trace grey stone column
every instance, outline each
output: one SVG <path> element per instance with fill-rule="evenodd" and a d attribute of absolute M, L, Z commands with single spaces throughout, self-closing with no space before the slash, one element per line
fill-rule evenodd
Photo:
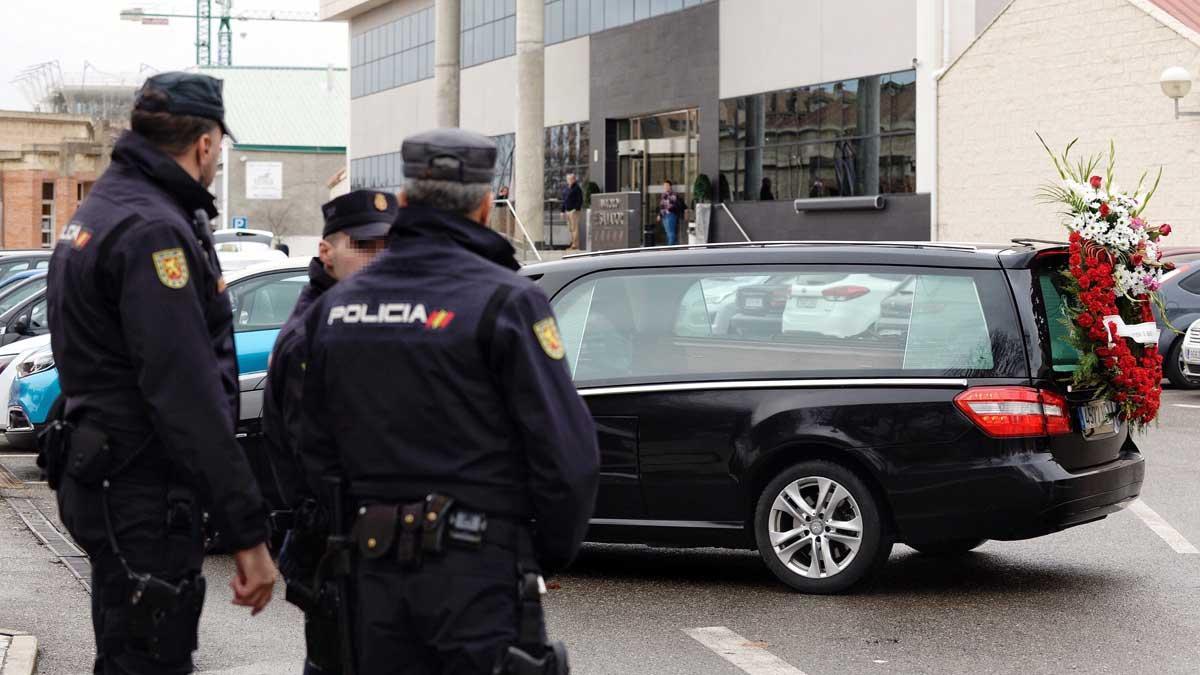
<path fill-rule="evenodd" d="M 437 0 L 435 11 L 435 50 L 434 71 L 436 98 L 436 120 L 439 127 L 458 127 L 460 123 L 460 51 L 461 29 L 461 0 Z"/>
<path fill-rule="evenodd" d="M 513 196 L 518 216 L 535 242 L 543 241 L 544 187 L 544 27 L 544 0 L 518 0 L 516 20 L 517 78 L 517 116 L 514 167 L 515 188 Z"/>
<path fill-rule="evenodd" d="M 766 122 L 764 94 L 746 97 L 746 138 L 744 186 L 744 193 L 742 199 L 749 201 L 758 200 L 763 174 L 763 152 L 762 147 L 765 143 Z"/>
<path fill-rule="evenodd" d="M 857 135 L 866 137 L 861 143 L 858 158 L 858 173 L 862 181 L 864 195 L 874 195 L 879 193 L 881 144 L 880 139 L 880 110 L 881 80 L 880 76 L 871 76 L 860 79 L 857 100 Z"/>

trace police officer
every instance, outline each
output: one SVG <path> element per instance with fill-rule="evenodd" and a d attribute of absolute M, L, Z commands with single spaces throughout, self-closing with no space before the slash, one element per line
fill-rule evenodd
<path fill-rule="evenodd" d="M 52 441 L 43 447 L 58 494 L 63 523 L 90 556 L 97 673 L 189 673 L 204 596 L 202 514 L 206 509 L 235 552 L 234 602 L 260 612 L 270 600 L 276 572 L 266 546 L 266 507 L 235 434 L 239 393 L 230 303 L 211 242 L 208 219 L 217 214 L 210 192 L 225 129 L 220 81 L 200 74 L 162 73 L 147 80 L 137 95 L 129 131 L 115 144 L 112 162 L 61 236 L 50 261 L 48 298 L 53 350 L 66 407 Z"/>
<path fill-rule="evenodd" d="M 302 359 L 296 356 L 304 336 L 304 320 L 309 306 L 335 283 L 357 272 L 384 250 L 388 233 L 398 213 L 395 195 L 367 190 L 358 190 L 332 200 L 322 207 L 325 223 L 317 255 L 309 264 L 309 283 L 302 291 L 292 313 L 278 334 L 270 362 L 264 396 L 263 427 L 284 509 L 302 521 L 292 528 L 280 557 L 280 568 L 289 586 L 288 600 L 304 609 L 307 653 L 305 673 L 340 673 L 340 651 L 334 618 L 323 613 L 317 596 L 321 590 L 313 587 L 316 564 L 324 550 L 324 516 L 316 512 L 314 494 L 306 486 L 297 453 L 301 427 Z"/>
<path fill-rule="evenodd" d="M 302 455 L 310 481 L 334 473 L 347 480 L 356 555 L 351 587 L 355 606 L 354 635 L 360 673 L 489 673 L 513 643 L 529 644 L 531 633 L 545 635 L 540 616 L 528 613 L 516 590 L 532 568 L 548 574 L 565 568 L 579 548 L 594 504 L 598 473 L 598 451 L 592 418 L 572 384 L 554 317 L 545 294 L 531 281 L 518 275 L 513 247 L 487 227 L 497 146 L 483 135 L 445 128 L 408 137 L 401 148 L 406 182 L 388 250 L 366 269 L 327 292 L 314 305 L 307 319 Z"/>

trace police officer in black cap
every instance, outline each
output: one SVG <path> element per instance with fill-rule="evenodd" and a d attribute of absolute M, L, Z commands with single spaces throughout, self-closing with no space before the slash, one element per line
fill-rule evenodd
<path fill-rule="evenodd" d="M 483 135 L 447 128 L 409 137 L 401 146 L 406 182 L 388 250 L 365 270 L 327 292 L 311 309 L 307 321 L 302 452 L 310 480 L 336 473 L 347 480 L 356 556 L 353 573 L 354 635 L 360 673 L 490 673 L 514 646 L 535 660 L 545 659 L 538 574 L 562 570 L 578 551 L 595 503 L 599 455 L 593 423 L 567 372 L 564 348 L 547 297 L 534 282 L 518 275 L 512 246 L 487 227 L 497 146 Z"/>
<path fill-rule="evenodd" d="M 317 568 L 328 535 L 327 514 L 319 512 L 315 494 L 307 488 L 298 459 L 298 442 L 302 431 L 300 399 L 303 379 L 302 360 L 297 354 L 304 338 L 304 320 L 311 304 L 338 281 L 346 279 L 370 263 L 385 248 L 387 235 L 398 214 L 396 196 L 369 190 L 358 190 L 334 199 L 322 206 L 325 224 L 317 256 L 309 264 L 309 283 L 302 291 L 292 313 L 279 332 L 270 360 L 264 396 L 263 429 L 282 501 L 276 523 L 287 523 L 290 529 L 279 559 L 280 569 L 288 585 L 287 600 L 304 610 L 307 653 L 305 673 L 341 673 L 336 617 L 321 600 L 321 593 L 331 591 L 314 587 Z"/>
<path fill-rule="evenodd" d="M 213 180 L 225 127 L 220 81 L 200 74 L 166 73 L 149 78 L 137 95 L 129 130 L 115 145 L 112 162 L 61 236 L 50 261 L 48 295 L 53 351 L 66 404 L 43 441 L 41 462 L 58 494 L 63 523 L 91 557 L 93 618 L 97 652 L 95 673 L 189 673 L 204 597 L 202 515 L 206 510 L 235 553 L 234 602 L 260 612 L 270 600 L 276 572 L 267 549 L 266 506 L 235 435 L 239 391 L 230 302 L 211 241 L 209 219 L 217 214 L 208 186 Z"/>

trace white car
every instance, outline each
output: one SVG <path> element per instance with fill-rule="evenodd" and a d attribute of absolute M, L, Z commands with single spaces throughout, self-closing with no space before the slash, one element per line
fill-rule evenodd
<path fill-rule="evenodd" d="M 274 234 L 268 231 L 244 229 L 223 229 L 213 232 L 214 246 L 223 272 L 229 273 L 263 263 L 286 260 L 288 255 L 274 247 Z"/>
<path fill-rule="evenodd" d="M 811 333 L 838 338 L 844 338 L 862 335 L 872 330 L 881 317 L 881 303 L 905 280 L 905 276 L 888 276 L 869 274 L 837 274 L 816 273 L 796 275 L 790 282 L 790 288 L 782 314 L 782 333 Z"/>
<path fill-rule="evenodd" d="M 12 385 L 16 377 L 19 363 L 29 358 L 38 351 L 49 346 L 50 342 L 50 335 L 46 334 L 29 338 L 0 347 L 0 412 L 0 432 L 5 431 L 8 425 L 9 416 L 7 412 Z"/>
<path fill-rule="evenodd" d="M 1183 339 L 1183 345 L 1180 353 L 1183 367 L 1184 374 L 1190 377 L 1200 378 L 1200 319 L 1192 322 Z"/>

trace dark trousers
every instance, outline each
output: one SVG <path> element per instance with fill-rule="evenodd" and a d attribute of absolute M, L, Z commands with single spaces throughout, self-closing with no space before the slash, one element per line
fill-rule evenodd
<path fill-rule="evenodd" d="M 152 625 L 144 619 L 145 615 L 131 608 L 129 599 L 133 589 L 125 568 L 114 553 L 106 535 L 100 486 L 86 486 L 69 474 L 64 477 L 57 494 L 63 524 L 89 555 L 92 567 L 92 615 L 97 654 L 93 670 L 97 675 L 182 674 L 194 671 L 190 652 L 195 649 L 199 612 Z M 193 501 L 189 510 L 176 514 L 168 524 L 168 487 L 163 472 L 150 469 L 143 465 L 112 479 L 108 497 L 109 511 L 118 545 L 133 572 L 152 574 L 173 583 L 199 576 L 203 560 L 203 547 L 199 509 Z"/>
<path fill-rule="evenodd" d="M 490 675 L 500 655 L 517 640 L 519 609 L 517 593 L 517 553 L 488 543 L 481 550 L 448 549 L 441 557 L 427 557 L 419 571 L 405 571 L 393 560 L 380 561 L 358 560 L 354 576 L 355 622 L 355 644 L 360 675 Z"/>

